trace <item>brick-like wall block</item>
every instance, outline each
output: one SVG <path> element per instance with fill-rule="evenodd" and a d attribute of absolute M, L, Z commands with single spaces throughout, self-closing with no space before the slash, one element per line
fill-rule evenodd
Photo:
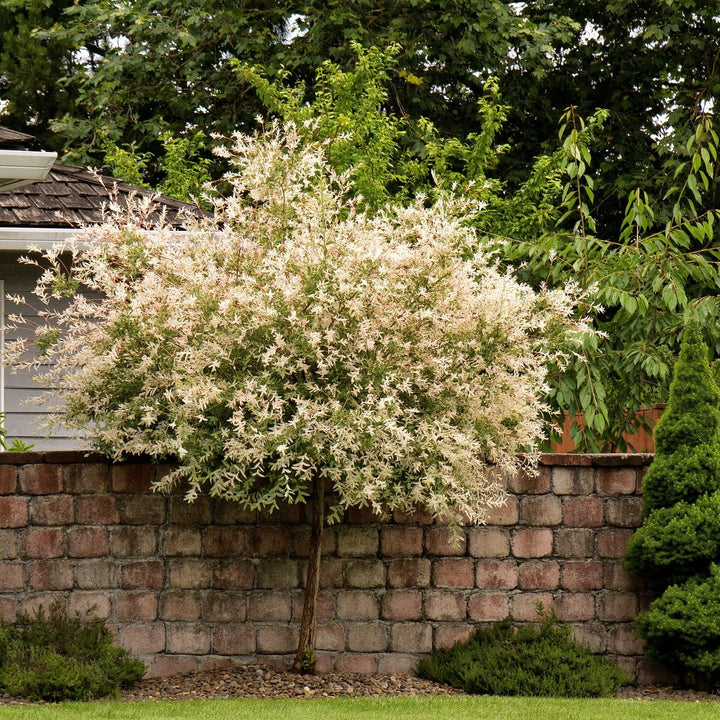
<path fill-rule="evenodd" d="M 340 557 L 360 557 L 377 556 L 379 545 L 379 534 L 377 529 L 363 527 L 352 526 L 344 528 L 340 528 L 337 535 L 337 552 Z"/>
<path fill-rule="evenodd" d="M 519 512 L 519 522 L 522 525 L 537 526 L 552 526 L 559 525 L 563 520 L 562 504 L 561 499 L 553 495 L 543 495 L 541 496 L 528 496 L 520 499 Z"/>
<path fill-rule="evenodd" d="M 379 600 L 376 593 L 368 590 L 364 591 L 352 590 L 348 590 L 337 597 L 337 615 L 339 619 L 352 620 L 372 620 L 379 618 Z"/>
<path fill-rule="evenodd" d="M 518 585 L 521 590 L 534 590 L 543 589 L 554 590 L 558 588 L 560 577 L 560 568 L 557 561 L 550 560 L 546 561 L 521 563 L 518 568 Z"/>
<path fill-rule="evenodd" d="M 6 497 L 0 497 L 0 528 L 15 528 L 27 526 L 29 517 L 29 504 L 27 498 L 10 496 Z"/>
<path fill-rule="evenodd" d="M 24 555 L 29 558 L 50 558 L 62 556 L 64 551 L 64 538 L 63 531 L 58 528 L 48 528 L 46 529 L 40 529 L 28 530 L 23 539 L 22 546 Z"/>
<path fill-rule="evenodd" d="M 74 507 L 72 495 L 50 495 L 32 498 L 30 502 L 30 516 L 32 524 L 49 526 L 56 525 L 66 525 L 71 524 L 74 520 Z"/>
<path fill-rule="evenodd" d="M 17 489 L 17 467 L 10 465 L 2 465 L 0 468 L 0 495 L 9 495 L 15 493 Z"/>
<path fill-rule="evenodd" d="M 256 631 L 254 627 L 243 623 L 244 624 L 231 624 L 214 627 L 212 633 L 212 645 L 214 653 L 232 655 L 246 655 L 254 653 L 256 649 Z"/>
<path fill-rule="evenodd" d="M 481 592 L 473 595 L 468 602 L 468 614 L 470 619 L 476 622 L 482 622 L 499 621 L 504 619 L 509 616 L 510 599 L 508 595 L 503 593 L 493 593 Z"/>
<path fill-rule="evenodd" d="M 381 615 L 384 620 L 401 621 L 420 620 L 422 616 L 422 593 L 418 590 L 396 590 L 387 592 L 382 598 Z"/>
<path fill-rule="evenodd" d="M 60 493 L 62 489 L 62 466 L 51 464 L 31 464 L 20 467 L 18 471 L 18 478 L 21 493 L 32 495 L 47 495 Z"/>
<path fill-rule="evenodd" d="M 123 588 L 132 590 L 137 589 L 159 589 L 163 587 L 164 581 L 164 571 L 162 563 L 158 561 L 134 561 L 122 566 L 121 572 Z"/>
<path fill-rule="evenodd" d="M 437 560 L 433 562 L 433 582 L 435 587 L 442 588 L 473 588 L 475 584 L 474 569 L 474 565 L 472 559 L 468 558 L 451 558 L 447 559 Z"/>
<path fill-rule="evenodd" d="M 398 623 L 392 626 L 391 635 L 390 648 L 393 652 L 406 653 L 429 653 L 432 649 L 433 643 L 432 628 L 429 624 L 413 623 Z"/>
<path fill-rule="evenodd" d="M 78 558 L 104 557 L 108 555 L 110 547 L 109 533 L 105 528 L 97 527 L 73 527 L 67 531 L 68 556 Z"/>
<path fill-rule="evenodd" d="M 424 614 L 428 620 L 457 622 L 466 619 L 467 604 L 464 598 L 456 593 L 436 591 L 427 593 L 424 600 Z"/>
<path fill-rule="evenodd" d="M 394 560 L 389 563 L 388 570 L 388 585 L 392 588 L 421 588 L 428 587 L 430 583 L 431 569 L 431 561 L 424 558 L 405 558 L 407 559 Z"/>
<path fill-rule="evenodd" d="M 360 624 L 348 626 L 347 635 L 347 649 L 353 652 L 385 652 L 388 648 L 388 633 L 385 627 L 376 623 L 370 624 Z"/>
<path fill-rule="evenodd" d="M 604 511 L 604 504 L 602 499 L 594 497 L 567 497 L 563 503 L 563 514 L 565 526 L 586 528 L 591 527 L 598 527 L 603 525 Z"/>
<path fill-rule="evenodd" d="M 634 493 L 636 489 L 637 479 L 636 468 L 629 468 L 612 467 L 598 469 L 597 480 L 597 492 L 606 495 L 630 494 Z"/>
<path fill-rule="evenodd" d="M 383 527 L 380 531 L 380 544 L 382 556 L 397 558 L 408 556 L 418 556 L 422 554 L 423 548 L 423 529 L 418 527 L 396 526 Z"/>
<path fill-rule="evenodd" d="M 552 555 L 553 545 L 553 532 L 548 528 L 539 528 L 537 529 L 521 529 L 516 531 L 513 536 L 511 542 L 513 555 L 518 558 L 531 558 L 546 557 Z"/>
<path fill-rule="evenodd" d="M 257 643 L 257 653 L 264 654 L 291 653 L 295 651 L 299 640 L 298 628 L 285 625 L 280 625 L 276 626 L 262 626 L 257 629 L 256 641 Z"/>
<path fill-rule="evenodd" d="M 477 527 L 468 529 L 468 551 L 471 556 L 477 558 L 501 558 L 509 555 L 510 549 L 510 531 L 504 528 L 488 527 Z"/>
<path fill-rule="evenodd" d="M 386 583 L 386 573 L 384 564 L 378 560 L 354 560 L 348 562 L 345 569 L 345 574 L 347 585 L 352 588 L 361 588 L 384 587 Z"/>

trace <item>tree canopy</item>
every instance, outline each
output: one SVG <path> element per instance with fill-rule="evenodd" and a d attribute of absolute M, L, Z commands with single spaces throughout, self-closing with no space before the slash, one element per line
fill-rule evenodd
<path fill-rule="evenodd" d="M 166 131 L 176 136 L 250 129 L 263 107 L 244 77 L 235 70 L 234 61 L 260 66 L 272 78 L 288 72 L 290 82 L 312 84 L 317 68 L 328 59 L 347 71 L 354 63 L 353 41 L 364 47 L 400 46 L 396 64 L 389 75 L 385 109 L 399 116 L 432 121 L 442 135 L 463 138 L 477 129 L 477 102 L 489 77 L 498 77 L 501 94 L 511 110 L 499 140 L 509 146 L 497 171 L 516 184 L 523 181 L 531 158 L 554 149 L 557 120 L 569 104 L 586 118 L 602 107 L 608 112 L 597 169 L 602 177 L 596 204 L 601 209 L 603 238 L 618 230 L 626 195 L 639 184 L 662 180 L 664 143 L 684 142 L 699 112 L 712 107 L 720 90 L 720 69 L 717 62 L 720 39 L 720 1 L 684 3 L 546 0 L 530 3 L 475 0 L 452 2 L 361 0 L 352 3 L 292 2 L 230 4 L 207 0 L 177 3 L 166 0 L 93 0 L 89 2 L 1 0 L 0 31 L 4 39 L 0 59 L 0 95 L 12 100 L 11 125 L 19 130 L 35 130 L 50 150 L 61 146 L 82 162 L 102 160 L 104 140 L 129 145 L 141 153 L 162 154 L 158 139 Z M 57 135 L 47 133 L 51 122 Z"/>

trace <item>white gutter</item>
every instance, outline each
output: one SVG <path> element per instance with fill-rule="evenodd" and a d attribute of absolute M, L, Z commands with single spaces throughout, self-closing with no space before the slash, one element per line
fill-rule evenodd
<path fill-rule="evenodd" d="M 45 178 L 57 159 L 57 153 L 37 151 L 15 150 L 8 150 L 0 149 L 0 191 L 20 187 Z"/>
<path fill-rule="evenodd" d="M 82 240 L 83 234 L 92 229 L 92 225 L 86 228 L 68 228 L 62 227 L 58 228 L 6 227 L 0 226 L 0 252 L 5 251 L 24 252 L 34 248 L 41 250 L 48 250 L 59 244 L 66 242 L 73 238 L 78 241 L 77 245 L 79 249 L 87 246 L 87 241 Z M 187 230 L 173 230 L 173 236 L 183 237 L 187 234 Z"/>
<path fill-rule="evenodd" d="M 0 251 L 26 251 L 33 247 L 42 250 L 47 250 L 58 244 L 66 241 L 73 237 L 78 237 L 83 233 L 83 229 L 63 228 L 46 228 L 0 227 Z"/>

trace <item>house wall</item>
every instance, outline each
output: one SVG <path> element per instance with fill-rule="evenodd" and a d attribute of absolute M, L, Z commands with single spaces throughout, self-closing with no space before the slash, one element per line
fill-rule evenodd
<path fill-rule="evenodd" d="M 160 469 L 145 463 L 109 464 L 99 457 L 72 453 L 0 454 L 0 617 L 11 621 L 18 610 L 29 612 L 58 598 L 74 612 L 89 609 L 106 618 L 121 645 L 144 659 L 150 675 L 165 675 L 258 661 L 284 667 L 291 659 L 297 640 L 309 533 L 302 506 L 289 507 L 269 516 L 244 511 L 232 502 L 203 497 L 188 505 L 179 492 L 167 496 L 151 493 L 150 486 Z M 363 510 L 351 510 L 342 524 L 326 529 L 317 639 L 318 669 L 363 672 L 411 671 L 418 658 L 429 651 L 465 638 L 476 624 L 511 617 L 520 622 L 535 621 L 537 603 L 554 608 L 559 619 L 572 625 L 576 638 L 620 663 L 639 683 L 664 679 L 664 673 L 643 657 L 643 643 L 633 635 L 633 617 L 651 598 L 641 581 L 622 570 L 620 560 L 633 529 L 640 524 L 640 482 L 650 460 L 648 455 L 545 455 L 538 477 L 520 477 L 511 483 L 508 504 L 493 512 L 487 526 L 462 527 L 455 543 L 450 528 L 433 522 L 425 512 L 379 518 Z"/>
<path fill-rule="evenodd" d="M 43 424 L 57 406 L 57 400 L 49 396 L 47 403 L 30 402 L 43 393 L 44 388 L 33 380 L 33 372 L 26 370 L 15 371 L 3 366 L 0 361 L 0 370 L 3 374 L 4 385 L 3 402 L 5 414 L 5 427 L 8 439 L 18 438 L 40 451 L 77 449 L 82 446 L 80 441 L 63 428 L 55 427 L 48 431 Z M 10 328 L 8 317 L 14 314 L 22 314 L 32 326 L 41 321 L 32 305 L 32 296 L 39 274 L 39 269 L 18 262 L 23 253 L 0 251 L 0 279 L 4 288 L 4 295 L 25 295 L 28 305 L 20 306 L 5 297 L 2 321 L 5 329 L 4 340 L 8 342 L 18 338 L 19 332 Z"/>

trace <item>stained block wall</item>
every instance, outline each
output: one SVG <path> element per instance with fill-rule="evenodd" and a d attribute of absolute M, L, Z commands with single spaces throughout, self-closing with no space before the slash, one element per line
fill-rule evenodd
<path fill-rule="evenodd" d="M 203 497 L 188 505 L 179 493 L 166 496 L 150 491 L 159 468 L 143 462 L 111 465 L 99 457 L 69 452 L 0 454 L 0 617 L 8 620 L 59 598 L 73 612 L 89 609 L 106 618 L 119 643 L 146 661 L 149 675 L 165 675 L 258 661 L 282 667 L 291 661 L 297 640 L 309 535 L 303 506 L 293 506 L 264 517 L 243 510 L 235 503 Z M 362 509 L 350 511 L 343 523 L 325 530 L 316 652 L 320 671 L 409 672 L 424 653 L 466 637 L 476 624 L 511 617 L 518 621 L 536 621 L 538 602 L 571 625 L 577 638 L 620 663 L 639 683 L 662 679 L 663 672 L 643 657 L 643 644 L 634 636 L 633 617 L 650 599 L 641 582 L 620 568 L 626 542 L 640 521 L 640 483 L 651 455 L 545 455 L 538 477 L 519 476 L 511 485 L 508 504 L 493 512 L 488 525 L 462 528 L 458 536 L 423 513 L 379 518 Z"/>

